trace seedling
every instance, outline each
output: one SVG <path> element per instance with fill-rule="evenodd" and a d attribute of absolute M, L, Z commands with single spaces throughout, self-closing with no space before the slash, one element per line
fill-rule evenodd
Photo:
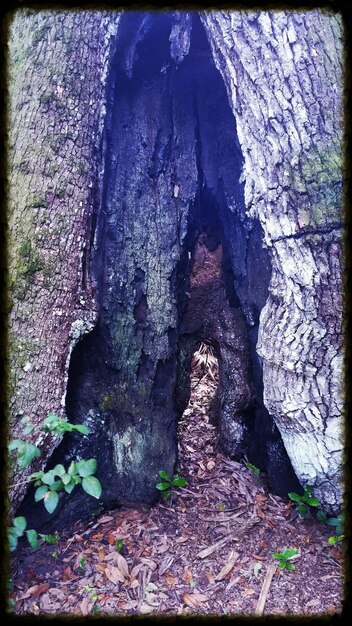
<path fill-rule="evenodd" d="M 82 556 L 81 556 L 78 561 L 78 565 L 77 569 L 79 573 L 84 573 L 84 572 L 86 565 L 86 559 Z"/>
<path fill-rule="evenodd" d="M 310 507 L 315 507 L 320 506 L 320 501 L 316 498 L 312 496 L 312 486 L 307 486 L 304 490 L 303 496 L 294 492 L 289 492 L 288 495 L 290 499 L 298 504 L 295 509 L 299 514 L 301 518 L 306 518 L 310 517 Z"/>
<path fill-rule="evenodd" d="M 123 547 L 124 541 L 123 539 L 118 539 L 117 541 L 116 539 L 116 544 L 115 544 L 117 552 L 119 552 L 120 553 Z"/>
<path fill-rule="evenodd" d="M 221 511 L 224 511 L 225 509 L 225 504 L 222 502 L 221 501 L 218 505 L 218 509 Z"/>
<path fill-rule="evenodd" d="M 256 477 L 257 477 L 260 475 L 260 471 L 261 471 L 258 467 L 251 463 L 247 462 L 246 465 L 247 468 L 251 471 L 253 476 Z"/>
<path fill-rule="evenodd" d="M 156 487 L 158 490 L 163 492 L 163 499 L 166 500 L 171 496 L 171 492 L 172 488 L 177 487 L 181 487 L 187 485 L 188 483 L 186 479 L 176 474 L 171 478 L 165 470 L 159 471 L 159 475 L 163 482 L 157 483 Z"/>
<path fill-rule="evenodd" d="M 273 558 L 278 559 L 278 566 L 282 569 L 293 570 L 295 569 L 295 565 L 289 561 L 297 556 L 298 552 L 297 548 L 284 548 L 281 552 L 272 554 Z"/>
<path fill-rule="evenodd" d="M 341 541 L 344 537 L 344 513 L 340 514 L 336 517 L 332 517 L 328 519 L 326 523 L 330 526 L 331 526 L 335 527 L 336 533 L 336 534 L 328 538 L 328 543 L 333 545 Z"/>

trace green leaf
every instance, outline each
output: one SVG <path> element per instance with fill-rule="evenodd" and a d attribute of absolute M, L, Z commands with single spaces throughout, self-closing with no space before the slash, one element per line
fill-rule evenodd
<path fill-rule="evenodd" d="M 82 486 L 85 492 L 94 497 L 98 499 L 100 498 L 102 490 L 100 482 L 96 477 L 92 476 L 86 476 L 88 477 L 83 477 L 82 484 Z"/>
<path fill-rule="evenodd" d="M 43 486 L 38 487 L 35 492 L 34 497 L 35 502 L 39 502 L 40 500 L 44 498 L 49 489 L 48 488 L 46 485 L 41 485 Z"/>
<path fill-rule="evenodd" d="M 90 433 L 90 429 L 86 426 L 82 424 L 78 424 L 73 426 L 73 429 L 81 433 L 82 434 L 87 435 Z"/>
<path fill-rule="evenodd" d="M 72 476 L 71 476 L 67 473 L 66 473 L 61 476 L 61 479 L 64 485 L 68 485 L 71 481 L 72 480 Z"/>
<path fill-rule="evenodd" d="M 289 492 L 288 495 L 291 500 L 295 502 L 301 502 L 302 500 L 302 496 L 301 496 L 295 492 Z"/>
<path fill-rule="evenodd" d="M 49 486 L 55 482 L 55 476 L 52 470 L 48 471 L 49 472 L 44 473 L 41 479 L 44 484 L 49 485 Z"/>
<path fill-rule="evenodd" d="M 337 526 L 339 523 L 339 519 L 338 521 L 337 517 L 334 517 L 330 518 L 326 521 L 327 525 L 332 526 Z"/>
<path fill-rule="evenodd" d="M 166 471 L 162 470 L 160 471 L 159 472 L 159 476 L 163 479 L 169 483 L 173 482 L 171 478 Z"/>
<path fill-rule="evenodd" d="M 55 509 L 59 501 L 59 497 L 56 491 L 50 491 L 45 495 L 44 500 L 44 505 L 47 511 L 51 514 Z"/>
<path fill-rule="evenodd" d="M 33 529 L 31 529 L 26 531 L 27 540 L 32 548 L 37 548 L 39 547 L 39 543 L 37 531 Z"/>
<path fill-rule="evenodd" d="M 170 488 L 170 483 L 166 482 L 162 482 L 164 483 L 158 483 L 156 486 L 157 489 L 161 491 L 162 491 L 166 490 Z"/>
<path fill-rule="evenodd" d="M 67 473 L 72 476 L 72 475 L 77 474 L 77 470 L 76 463 L 73 461 L 72 460 L 68 468 Z"/>
<path fill-rule="evenodd" d="M 330 544 L 334 544 L 336 543 L 338 539 L 337 540 L 337 536 L 331 536 L 330 538 L 329 536 L 328 543 Z"/>
<path fill-rule="evenodd" d="M 86 460 L 82 460 L 76 463 L 77 470 L 80 476 L 83 477 L 88 477 L 92 475 L 96 472 L 97 467 L 97 463 L 96 459 L 92 458 L 93 459 Z"/>
<path fill-rule="evenodd" d="M 296 507 L 296 510 L 300 515 L 305 516 L 308 512 L 308 507 L 304 504 L 302 504 Z"/>
<path fill-rule="evenodd" d="M 43 471 L 39 471 L 37 472 L 33 472 L 30 476 L 29 478 L 32 480 L 36 480 L 41 479 L 44 473 Z"/>
<path fill-rule="evenodd" d="M 9 547 L 10 551 L 14 551 L 16 549 L 18 541 L 18 537 L 15 532 L 13 528 L 9 528 L 8 531 L 8 537 Z"/>
<path fill-rule="evenodd" d="M 71 482 L 71 483 L 64 485 L 64 490 L 69 494 L 71 493 L 76 485 L 74 482 Z"/>
<path fill-rule="evenodd" d="M 171 490 L 169 489 L 167 489 L 167 490 L 163 492 L 163 499 L 166 500 L 169 498 L 170 498 L 171 494 Z"/>
<path fill-rule="evenodd" d="M 19 469 L 25 469 L 32 461 L 36 457 L 40 457 L 41 453 L 39 449 L 35 446 L 22 440 L 11 440 L 8 445 L 9 452 L 17 450 L 17 461 Z"/>
<path fill-rule="evenodd" d="M 53 491 L 57 491 L 55 492 L 62 490 L 64 487 L 64 485 L 61 479 L 56 481 L 55 482 L 50 484 L 50 489 Z"/>
<path fill-rule="evenodd" d="M 320 509 L 317 513 L 317 519 L 321 522 L 326 522 L 327 524 L 327 517 L 325 512 L 321 510 Z"/>
<path fill-rule="evenodd" d="M 286 561 L 282 560 L 280 560 L 278 564 L 278 565 L 281 569 L 285 569 L 287 564 Z"/>
<path fill-rule="evenodd" d="M 180 487 L 187 485 L 188 485 L 188 483 L 186 479 L 182 477 L 176 476 L 175 476 L 172 482 L 173 486 Z"/>
<path fill-rule="evenodd" d="M 309 497 L 307 500 L 307 502 L 310 506 L 317 507 L 315 506 L 320 506 L 321 503 L 320 502 L 317 498 L 313 497 Z"/>
<path fill-rule="evenodd" d="M 286 563 L 285 566 L 286 569 L 291 570 L 295 570 L 295 565 L 291 563 Z"/>
<path fill-rule="evenodd" d="M 17 534 L 17 536 L 21 536 L 24 532 L 26 528 L 27 524 L 27 520 L 24 516 L 20 516 L 13 519 L 13 526 Z M 20 535 L 17 533 L 20 532 Z"/>
<path fill-rule="evenodd" d="M 62 464 L 58 464 L 51 470 L 54 474 L 59 476 L 61 477 L 67 472 Z"/>
<path fill-rule="evenodd" d="M 276 559 L 282 559 L 283 557 L 284 556 L 280 553 L 273 553 L 272 556 L 273 557 Z"/>
<path fill-rule="evenodd" d="M 310 497 L 312 492 L 312 486 L 308 485 L 304 490 L 304 496 L 306 496 Z"/>
<path fill-rule="evenodd" d="M 286 548 L 282 551 L 282 555 L 285 559 L 289 559 L 297 555 L 298 551 L 296 548 Z"/>

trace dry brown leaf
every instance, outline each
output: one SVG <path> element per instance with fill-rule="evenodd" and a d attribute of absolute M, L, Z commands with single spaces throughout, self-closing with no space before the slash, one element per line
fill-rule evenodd
<path fill-rule="evenodd" d="M 152 572 L 156 570 L 157 568 L 157 563 L 151 559 L 149 558 L 141 558 L 141 562 L 146 565 L 147 565 L 149 569 L 151 569 Z"/>
<path fill-rule="evenodd" d="M 258 592 L 255 589 L 251 588 L 246 588 L 242 594 L 243 597 L 247 597 L 251 595 L 255 594 Z"/>
<path fill-rule="evenodd" d="M 130 575 L 131 580 L 135 579 L 138 575 L 140 571 L 143 566 L 143 563 L 140 563 L 138 564 L 132 568 Z"/>
<path fill-rule="evenodd" d="M 38 584 L 30 587 L 25 593 L 18 597 L 18 600 L 21 600 L 32 597 L 37 597 L 46 591 L 50 586 L 47 582 L 42 584 Z"/>
<path fill-rule="evenodd" d="M 214 584 L 215 582 L 215 578 L 212 572 L 208 571 L 206 571 L 205 574 L 209 582 L 209 583 Z"/>
<path fill-rule="evenodd" d="M 175 541 L 176 544 L 181 544 L 186 542 L 189 538 L 190 537 L 180 536 L 182 537 L 178 537 Z"/>
<path fill-rule="evenodd" d="M 107 565 L 104 572 L 106 577 L 114 584 L 118 584 L 116 583 L 121 582 L 123 583 L 125 581 L 125 577 L 124 575 L 119 568 L 112 565 Z"/>
<path fill-rule="evenodd" d="M 202 605 L 202 604 L 208 600 L 208 598 L 206 595 L 198 593 L 190 594 L 186 593 L 183 597 L 183 601 L 191 608 L 197 608 Z"/>
<path fill-rule="evenodd" d="M 187 568 L 185 568 L 185 569 L 182 576 L 183 580 L 188 584 L 190 584 L 193 580 L 193 576 L 191 571 Z"/>
<path fill-rule="evenodd" d="M 90 612 L 94 604 L 94 602 L 89 596 L 85 596 L 79 605 L 80 611 L 82 615 L 88 615 Z"/>
<path fill-rule="evenodd" d="M 91 539 L 94 540 L 99 540 L 103 538 L 104 537 L 104 533 L 99 533 L 92 535 Z"/>
<path fill-rule="evenodd" d="M 169 572 L 166 572 L 165 575 L 166 581 L 169 586 L 174 586 L 177 582 L 178 579 L 173 575 Z"/>
<path fill-rule="evenodd" d="M 105 573 L 105 572 L 107 565 L 104 563 L 96 563 L 94 567 L 95 567 L 96 571 L 100 573 Z"/>
<path fill-rule="evenodd" d="M 101 547 L 98 551 L 98 557 L 100 561 L 103 561 L 106 555 L 106 553 Z"/>
<path fill-rule="evenodd" d="M 125 577 L 128 577 L 129 575 L 129 569 L 128 564 L 125 558 L 119 553 L 117 553 L 117 564 L 119 569 Z"/>
<path fill-rule="evenodd" d="M 138 610 L 140 614 L 148 614 L 153 612 L 154 610 L 154 608 L 145 602 L 141 602 L 143 603 L 140 605 Z"/>

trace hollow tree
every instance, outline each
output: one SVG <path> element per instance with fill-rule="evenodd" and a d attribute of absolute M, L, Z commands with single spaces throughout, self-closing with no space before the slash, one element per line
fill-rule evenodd
<path fill-rule="evenodd" d="M 66 436 L 59 445 L 50 438 L 38 441 L 38 430 L 28 436 L 41 446 L 49 465 L 76 455 L 97 457 L 105 506 L 155 501 L 157 470 L 173 472 L 177 457 L 177 421 L 189 397 L 190 362 L 198 340 L 212 343 L 219 359 L 218 422 L 219 442 L 225 452 L 238 458 L 245 454 L 268 473 L 270 487 L 281 495 L 310 483 L 327 510 L 337 511 L 341 503 L 342 402 L 341 381 L 342 337 L 341 233 L 342 153 L 342 28 L 339 16 L 324 11 L 288 12 L 215 11 L 195 13 L 18 12 L 11 23 L 10 70 L 10 197 L 11 389 L 12 433 L 21 435 L 20 416 L 29 416 L 37 425 L 50 410 L 91 426 L 89 437 Z M 55 524 L 90 513 L 91 505 L 83 495 L 62 499 Z M 209 253 L 217 262 L 203 281 L 194 280 L 196 259 Z M 20 487 L 13 492 L 17 503 L 24 494 Z"/>

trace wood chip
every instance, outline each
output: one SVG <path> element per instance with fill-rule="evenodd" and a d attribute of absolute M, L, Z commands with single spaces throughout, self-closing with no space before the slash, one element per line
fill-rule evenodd
<path fill-rule="evenodd" d="M 265 604 L 270 587 L 272 579 L 277 567 L 275 563 L 270 563 L 263 583 L 261 591 L 255 611 L 255 615 L 262 615 L 264 611 Z"/>
<path fill-rule="evenodd" d="M 239 557 L 239 553 L 232 551 L 231 552 L 228 561 L 223 567 L 220 571 L 215 577 L 215 580 L 218 581 L 223 580 L 229 573 L 232 569 L 234 565 Z"/>

